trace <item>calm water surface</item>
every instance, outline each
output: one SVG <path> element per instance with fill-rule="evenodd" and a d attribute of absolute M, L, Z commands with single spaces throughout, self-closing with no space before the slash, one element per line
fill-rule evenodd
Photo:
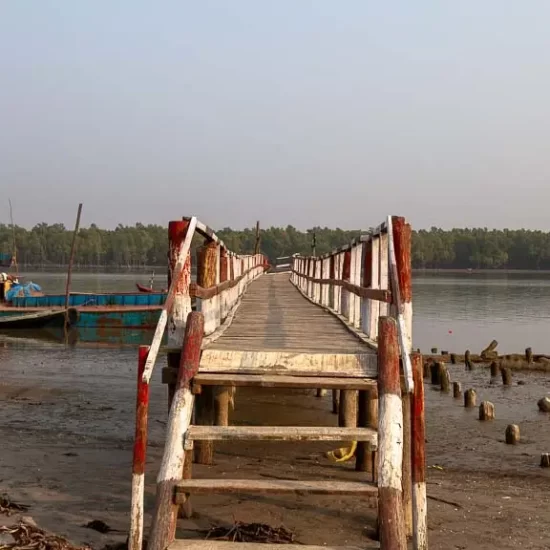
<path fill-rule="evenodd" d="M 530 345 L 536 353 L 550 353 L 550 274 L 427 274 L 414 276 L 413 283 L 414 323 L 413 330 L 414 347 L 426 352 L 432 347 L 460 352 L 468 348 L 479 352 L 493 337 L 499 341 L 499 352 L 520 352 Z M 72 287 L 73 291 L 110 292 L 114 291 L 129 292 L 135 291 L 135 283 L 149 284 L 150 275 L 142 273 L 136 274 L 106 274 L 74 273 Z M 65 285 L 65 273 L 24 273 L 26 282 L 31 280 L 41 285 L 46 293 L 63 293 Z M 154 289 L 166 288 L 166 275 L 157 273 L 154 280 Z"/>

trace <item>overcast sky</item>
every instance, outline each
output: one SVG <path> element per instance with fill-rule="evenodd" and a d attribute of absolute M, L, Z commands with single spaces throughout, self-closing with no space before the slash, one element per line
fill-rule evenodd
<path fill-rule="evenodd" d="M 169 220 L 194 213 L 212 227 L 245 227 L 260 219 L 263 225 L 282 225 L 363 228 L 379 224 L 389 213 L 407 216 L 415 228 L 438 226 L 528 227 L 550 230 L 550 4 L 548 0 L 373 1 L 365 0 L 197 0 L 190 1 L 112 0 L 1 0 L 0 13 L 0 222 L 9 222 L 8 196 L 12 198 L 16 223 L 29 227 L 41 221 L 73 224 L 78 201 L 84 202 L 83 223 L 109 227 L 137 222 L 166 224 Z"/>

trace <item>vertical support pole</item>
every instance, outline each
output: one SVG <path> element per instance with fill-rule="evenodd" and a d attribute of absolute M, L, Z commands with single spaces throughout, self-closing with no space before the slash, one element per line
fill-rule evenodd
<path fill-rule="evenodd" d="M 178 507 L 174 501 L 174 491 L 176 483 L 182 478 L 186 453 L 184 449 L 184 437 L 190 425 L 193 405 L 193 396 L 190 390 L 190 382 L 198 370 L 200 359 L 202 341 L 204 333 L 204 323 L 202 314 L 198 312 L 191 312 L 185 330 L 185 335 L 173 404 L 169 416 L 166 433 L 166 442 L 161 465 L 157 480 L 156 500 L 148 546 L 148 550 L 165 550 L 173 540 L 175 535 Z"/>
<path fill-rule="evenodd" d="M 362 247 L 360 243 L 359 243 L 354 246 L 355 254 L 355 263 L 353 283 L 358 286 L 361 286 L 362 254 Z M 361 299 L 359 296 L 355 296 L 354 303 L 354 325 L 357 329 L 361 327 Z"/>
<path fill-rule="evenodd" d="M 226 248 L 220 248 L 220 272 L 219 279 L 220 283 L 228 281 L 229 277 L 229 259 Z M 229 294 L 229 290 L 227 290 L 219 295 L 219 307 L 220 313 L 219 318 L 222 323 L 225 319 L 230 307 L 228 298 Z"/>
<path fill-rule="evenodd" d="M 350 293 L 343 287 L 341 287 L 341 313 L 348 321 L 350 317 Z M 341 280 L 349 282 L 350 278 L 351 260 L 351 250 L 346 250 L 343 254 L 343 260 L 342 273 Z"/>
<path fill-rule="evenodd" d="M 403 390 L 402 395 L 403 425 L 403 455 L 402 478 L 403 500 L 405 528 L 407 537 L 412 537 L 413 533 L 413 525 L 412 486 L 411 461 L 411 403 L 410 394 Z"/>
<path fill-rule="evenodd" d="M 254 251 L 254 255 L 258 255 L 260 252 L 260 243 L 261 239 L 260 228 L 260 221 L 258 220 L 256 224 L 255 243 Z"/>
<path fill-rule="evenodd" d="M 384 290 L 389 289 L 389 261 L 388 238 L 387 230 L 380 234 L 379 261 L 379 288 Z M 389 313 L 389 304 L 384 302 L 379 302 L 379 316 L 387 316 Z"/>
<path fill-rule="evenodd" d="M 332 413 L 334 414 L 338 414 L 339 412 L 339 403 L 340 395 L 339 390 L 333 388 L 332 393 Z"/>
<path fill-rule="evenodd" d="M 378 430 L 378 401 L 377 392 L 374 388 L 369 390 L 363 390 L 359 392 L 358 423 L 358 427 L 367 427 Z M 373 482 L 377 482 L 375 462 L 378 452 L 370 450 L 369 445 L 364 442 L 358 442 L 357 446 L 356 465 L 356 471 L 372 471 Z"/>
<path fill-rule="evenodd" d="M 362 251 L 362 257 L 363 269 L 362 280 L 361 282 L 363 287 L 368 288 L 371 286 L 372 280 L 372 241 L 363 242 Z M 366 298 L 361 298 L 361 328 L 362 332 L 369 336 L 369 329 L 371 312 L 370 303 L 372 301 Z"/>
<path fill-rule="evenodd" d="M 214 242 L 208 242 L 197 250 L 197 284 L 205 288 L 210 288 L 216 284 L 217 272 L 218 245 Z M 195 406 L 195 420 L 198 425 L 214 425 L 214 390 L 212 386 L 204 386 L 201 393 L 196 397 Z M 194 455 L 196 463 L 209 465 L 213 464 L 213 441 L 195 441 L 194 446 Z M 216 328 L 216 321 L 213 310 L 212 300 L 202 300 L 197 300 L 197 310 L 204 314 L 205 335 L 211 334 Z"/>
<path fill-rule="evenodd" d="M 129 550 L 142 550 L 144 514 L 144 477 L 147 443 L 147 430 L 149 395 L 149 385 L 143 381 L 143 373 L 149 350 L 149 346 L 139 346 L 136 406 L 136 421 L 133 454 L 132 481 L 131 508 L 130 528 L 128 544 Z"/>
<path fill-rule="evenodd" d="M 411 400 L 412 432 L 412 444 L 411 461 L 413 489 L 413 550 L 428 550 L 427 526 L 427 500 L 425 472 L 426 468 L 425 459 L 425 426 L 423 372 L 423 361 L 421 353 L 412 354 L 414 389 Z"/>
<path fill-rule="evenodd" d="M 345 390 L 340 390 L 339 411 L 339 427 L 357 427 L 357 390 Z"/>
<path fill-rule="evenodd" d="M 188 252 L 185 264 L 180 277 L 177 283 L 172 310 L 167 326 L 167 332 L 168 346 L 176 348 L 181 348 L 183 341 L 186 321 L 188 316 L 191 311 L 191 298 L 189 292 L 189 287 L 191 280 L 191 256 Z M 172 274 L 176 266 L 180 250 L 185 240 L 190 222 L 183 220 L 169 222 L 168 232 L 169 236 L 169 261 L 168 286 L 170 287 L 172 279 Z"/>
<path fill-rule="evenodd" d="M 371 283 L 370 287 L 374 289 L 379 289 L 380 287 L 379 275 L 380 271 L 380 236 L 373 236 L 371 243 Z M 369 300 L 369 307 L 370 311 L 369 318 L 369 326 L 368 335 L 370 339 L 376 341 L 378 334 L 378 327 L 380 312 L 380 302 L 376 300 Z"/>
<path fill-rule="evenodd" d="M 350 255 L 350 271 L 349 282 L 356 285 L 356 257 L 357 251 L 356 247 L 352 246 L 349 251 Z M 356 301 L 359 299 L 354 293 L 350 292 L 348 293 L 349 309 L 349 314 L 348 321 L 353 325 L 355 325 L 355 307 Z"/>
<path fill-rule="evenodd" d="M 188 253 L 181 276 L 177 284 L 170 319 L 167 325 L 167 342 L 168 346 L 181 349 L 187 317 L 191 311 L 191 299 L 189 291 L 189 287 L 191 280 L 191 255 Z M 174 270 L 176 266 L 180 250 L 187 235 L 189 225 L 189 221 L 178 221 L 169 222 L 168 232 L 169 242 L 169 252 L 168 287 L 170 287 Z M 167 386 L 168 394 L 168 413 L 170 410 L 175 390 L 175 384 L 170 382 Z M 178 360 L 168 354 L 167 359 L 168 367 L 178 368 Z"/>
<path fill-rule="evenodd" d="M 399 360 L 399 351 L 397 335 L 397 323 L 393 318 L 381 317 L 379 321 L 378 338 L 378 372 L 379 414 L 379 455 L 378 460 L 379 468 L 378 472 L 379 504 L 379 526 L 381 547 L 393 550 L 406 550 L 407 546 L 402 502 L 403 418 L 400 383 Z"/>
<path fill-rule="evenodd" d="M 336 309 L 335 298 L 335 286 L 332 282 L 329 286 L 328 297 L 328 304 L 331 309 Z M 331 255 L 329 258 L 329 277 L 332 281 L 336 279 L 335 272 L 335 255 Z"/>

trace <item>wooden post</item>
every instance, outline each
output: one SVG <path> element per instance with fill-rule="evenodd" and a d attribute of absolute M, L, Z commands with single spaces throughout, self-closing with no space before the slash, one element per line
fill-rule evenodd
<path fill-rule="evenodd" d="M 446 393 L 450 393 L 450 374 L 444 362 L 439 362 L 440 376 L 440 387 L 442 392 Z"/>
<path fill-rule="evenodd" d="M 147 430 L 149 395 L 149 385 L 143 381 L 143 372 L 149 350 L 149 346 L 140 346 L 138 357 L 137 391 L 136 398 L 136 421 L 133 451 L 132 483 L 130 528 L 128 542 L 128 550 L 142 550 L 144 513 L 144 488 L 145 484 L 144 477 L 147 443 Z"/>
<path fill-rule="evenodd" d="M 403 505 L 404 511 L 405 532 L 408 538 L 412 537 L 413 533 L 413 516 L 412 493 L 411 453 L 412 446 L 411 441 L 411 401 L 410 394 L 403 390 L 402 395 L 403 425 L 403 451 L 402 474 Z"/>
<path fill-rule="evenodd" d="M 316 391 L 316 397 L 321 398 L 326 396 L 327 395 L 327 391 L 326 389 L 318 388 Z"/>
<path fill-rule="evenodd" d="M 193 396 L 190 389 L 190 382 L 199 369 L 202 341 L 204 333 L 204 320 L 202 314 L 198 312 L 191 312 L 188 318 L 185 329 L 184 341 L 173 403 L 170 413 L 166 433 L 166 441 L 163 458 L 157 480 L 156 500 L 148 546 L 148 550 L 164 550 L 174 540 L 178 508 L 174 501 L 174 491 L 176 483 L 182 478 L 185 458 L 184 443 L 184 436 L 189 427 L 191 419 L 193 406 Z"/>
<path fill-rule="evenodd" d="M 470 370 L 473 368 L 470 358 L 470 350 L 466 350 L 465 353 L 464 360 L 466 368 Z"/>
<path fill-rule="evenodd" d="M 479 411 L 479 420 L 485 421 L 488 420 L 493 420 L 495 417 L 495 411 L 494 404 L 488 401 L 484 401 L 480 404 Z"/>
<path fill-rule="evenodd" d="M 431 365 L 434 363 L 430 360 L 426 361 L 425 360 L 423 367 L 423 378 L 429 378 L 431 375 Z"/>
<path fill-rule="evenodd" d="M 80 203 L 78 207 L 76 221 L 72 239 L 69 262 L 67 274 L 66 284 L 65 301 L 65 317 L 64 326 L 66 331 L 69 325 L 69 316 L 70 294 L 71 279 L 72 275 L 72 270 L 76 249 L 76 245 L 77 237 L 79 229 L 82 207 L 82 203 Z"/>
<path fill-rule="evenodd" d="M 476 393 L 474 389 L 468 389 L 464 394 L 464 406 L 467 408 L 471 408 L 476 406 Z"/>
<path fill-rule="evenodd" d="M 339 415 L 339 427 L 357 427 L 357 390 L 345 390 L 340 390 Z"/>
<path fill-rule="evenodd" d="M 450 357 L 451 364 L 456 364 L 456 356 L 453 352 L 452 354 L 451 352 Z"/>
<path fill-rule="evenodd" d="M 507 368 L 502 368 L 501 371 L 502 379 L 504 386 L 508 386 L 512 384 L 512 374 L 511 369 Z"/>
<path fill-rule="evenodd" d="M 542 453 L 541 456 L 540 466 L 544 468 L 546 468 L 550 467 L 550 453 Z"/>
<path fill-rule="evenodd" d="M 453 384 L 453 397 L 456 399 L 460 399 L 462 396 L 462 386 L 460 382 L 456 382 L 456 380 Z"/>
<path fill-rule="evenodd" d="M 254 250 L 254 254 L 256 255 L 260 253 L 260 244 L 261 240 L 260 225 L 260 221 L 258 220 L 256 224 L 255 245 Z"/>
<path fill-rule="evenodd" d="M 339 394 L 339 390 L 333 388 L 332 393 L 332 413 L 334 414 L 338 414 L 339 412 L 339 399 L 340 395 Z"/>
<path fill-rule="evenodd" d="M 413 550 L 427 550 L 428 546 L 427 527 L 427 497 L 426 490 L 425 437 L 424 390 L 422 371 L 422 356 L 415 353 L 412 357 L 414 388 L 411 400 L 411 412 L 412 420 L 411 435 L 411 456 L 413 511 Z"/>
<path fill-rule="evenodd" d="M 431 384 L 434 385 L 440 385 L 441 383 L 441 363 L 434 362 L 430 365 L 431 377 Z"/>
<path fill-rule="evenodd" d="M 533 361 L 533 356 L 532 349 L 531 347 L 527 347 L 525 351 L 526 361 L 527 359 L 528 364 L 531 364 Z"/>
<path fill-rule="evenodd" d="M 378 334 L 378 391 L 380 403 L 379 420 L 378 494 L 380 543 L 382 548 L 394 550 L 406 550 L 407 545 L 402 500 L 403 418 L 400 383 L 399 352 L 396 320 L 382 316 L 379 321 Z"/>
<path fill-rule="evenodd" d="M 494 356 L 497 345 L 498 347 L 498 343 L 496 340 L 492 340 L 490 344 L 483 350 L 482 351 L 480 355 L 484 359 L 491 358 L 489 357 Z"/>
<path fill-rule="evenodd" d="M 218 255 L 218 244 L 211 241 L 206 243 L 197 250 L 197 284 L 206 289 L 216 285 L 216 267 Z M 195 407 L 195 422 L 199 425 L 213 425 L 215 420 L 214 391 L 214 386 L 204 386 L 200 395 L 196 396 Z M 194 446 L 194 457 L 196 463 L 208 465 L 213 464 L 213 441 L 195 441 Z M 216 328 L 216 322 L 212 300 L 197 300 L 197 311 L 204 313 L 205 335 L 211 334 Z"/>
<path fill-rule="evenodd" d="M 518 425 L 514 424 L 511 424 L 506 427 L 505 436 L 506 444 L 517 444 L 520 440 L 520 430 Z"/>
<path fill-rule="evenodd" d="M 341 289 L 341 313 L 349 322 L 350 316 L 350 292 L 343 287 Z M 351 271 L 351 251 L 347 249 L 344 253 L 344 259 L 342 271 L 342 277 L 341 277 L 343 281 L 350 281 Z"/>
<path fill-rule="evenodd" d="M 376 391 L 372 390 L 361 390 L 358 394 L 358 419 L 357 423 L 358 427 L 369 427 L 375 429 L 378 427 L 378 411 Z M 362 442 L 358 442 L 356 454 L 356 471 L 371 471 L 374 477 L 375 472 L 372 467 L 373 463 L 372 456 L 374 452 L 370 450 L 369 444 Z"/>
<path fill-rule="evenodd" d="M 215 426 L 229 426 L 229 414 L 230 392 L 230 388 L 226 386 L 220 386 L 218 387 L 214 387 L 214 394 L 213 398 L 214 402 Z M 202 390 L 204 391 L 205 387 L 203 385 Z"/>
<path fill-rule="evenodd" d="M 492 378 L 498 376 L 499 370 L 499 366 L 497 362 L 496 361 L 492 361 L 490 367 L 490 373 Z"/>

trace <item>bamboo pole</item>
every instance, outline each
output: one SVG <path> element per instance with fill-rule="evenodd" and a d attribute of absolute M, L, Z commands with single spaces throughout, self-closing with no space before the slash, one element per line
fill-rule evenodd
<path fill-rule="evenodd" d="M 260 221 L 258 220 L 256 224 L 255 245 L 254 250 L 254 254 L 256 255 L 260 253 L 260 243 L 261 239 L 260 234 Z"/>
<path fill-rule="evenodd" d="M 70 255 L 67 276 L 66 284 L 65 301 L 65 319 L 64 326 L 66 332 L 69 324 L 69 316 L 68 312 L 70 297 L 70 290 L 71 282 L 72 270 L 76 248 L 76 242 L 79 229 L 82 207 L 82 203 L 80 203 L 78 207 L 76 221 L 72 239 Z"/>

